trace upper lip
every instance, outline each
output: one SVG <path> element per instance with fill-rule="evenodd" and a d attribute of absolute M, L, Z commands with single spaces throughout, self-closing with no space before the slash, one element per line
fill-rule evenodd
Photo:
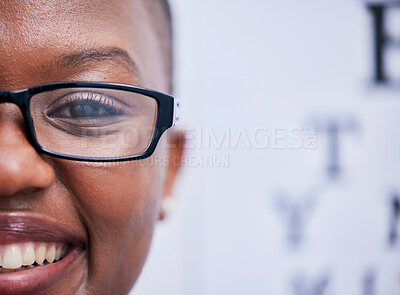
<path fill-rule="evenodd" d="M 65 243 L 72 244 L 78 246 L 83 246 L 84 242 L 84 238 L 76 231 L 72 228 L 49 217 L 43 215 L 21 212 L 4 212 L 0 212 L 0 244 L 7 244 L 31 241 Z"/>

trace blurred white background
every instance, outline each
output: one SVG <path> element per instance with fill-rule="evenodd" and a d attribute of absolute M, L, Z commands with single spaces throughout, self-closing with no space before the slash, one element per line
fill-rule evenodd
<path fill-rule="evenodd" d="M 176 95 L 182 101 L 181 124 L 187 139 L 186 161 L 174 193 L 177 205 L 172 215 L 158 225 L 149 258 L 142 275 L 131 294 L 138 295 L 172 294 L 177 295 L 396 295 L 400 294 L 400 220 L 400 139 L 398 129 L 400 121 L 400 47 L 387 46 L 385 53 L 386 75 L 398 83 L 379 85 L 373 82 L 374 72 L 373 19 L 363 0 L 318 1 L 314 0 L 258 0 L 236 1 L 209 0 L 195 1 L 173 0 L 172 4 L 175 22 L 176 54 Z M 398 9 L 387 9 L 385 33 L 400 41 L 400 5 Z"/>

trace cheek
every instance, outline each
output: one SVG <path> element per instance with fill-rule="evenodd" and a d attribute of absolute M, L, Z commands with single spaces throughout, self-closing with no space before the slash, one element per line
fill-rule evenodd
<path fill-rule="evenodd" d="M 88 287 L 97 291 L 96 282 L 102 281 L 102 286 L 127 286 L 128 289 L 140 273 L 145 260 L 152 236 L 154 225 L 158 216 L 157 204 L 162 192 L 162 185 L 164 172 L 162 166 L 156 165 L 145 165 L 145 161 L 134 161 L 130 162 L 93 164 L 83 163 L 72 163 L 68 161 L 59 161 L 57 175 L 70 193 L 70 198 L 87 231 L 89 237 L 88 258 L 88 266 L 89 270 Z M 108 280 L 113 284 L 104 284 Z"/>

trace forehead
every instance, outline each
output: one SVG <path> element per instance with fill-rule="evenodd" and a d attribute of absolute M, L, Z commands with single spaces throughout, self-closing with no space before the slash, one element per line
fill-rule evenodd
<path fill-rule="evenodd" d="M 104 36 L 104 32 L 113 32 L 119 35 L 125 34 L 132 31 L 133 27 L 127 25 L 135 23 L 135 20 L 142 22 L 146 21 L 146 15 L 145 6 L 142 1 L 134 0 L 114 0 L 110 1 L 102 0 L 74 0 L 70 1 L 58 0 L 48 0 L 44 1 L 30 0 L 11 1 L 0 1 L 0 26 L 2 33 L 19 30 L 20 37 L 32 36 L 32 30 L 36 33 L 35 37 L 61 35 L 69 35 L 71 36 L 88 33 L 93 34 L 100 34 Z M 17 37 L 14 33 L 10 37 Z"/>
<path fill-rule="evenodd" d="M 140 68 L 150 69 L 150 60 L 154 61 L 161 58 L 157 55 L 156 37 L 152 28 L 152 17 L 144 0 L 73 0 L 69 1 L 61 0 L 48 0 L 44 1 L 28 0 L 10 1 L 0 1 L 0 83 L 4 83 L 7 77 L 13 77 L 15 82 L 26 76 L 26 71 L 37 71 L 41 69 L 49 74 L 57 66 L 55 62 L 59 56 L 71 54 L 87 49 L 92 50 L 96 48 L 118 48 L 127 52 L 137 63 Z M 31 81 L 27 84 L 35 84 L 54 81 Z M 13 88 L 13 85 L 6 85 Z M 41 72 L 39 76 L 44 76 Z M 1 84 L 0 88 L 4 88 Z"/>

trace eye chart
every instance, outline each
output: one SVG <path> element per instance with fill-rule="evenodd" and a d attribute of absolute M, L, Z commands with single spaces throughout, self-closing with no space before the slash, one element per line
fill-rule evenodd
<path fill-rule="evenodd" d="M 177 190 L 178 209 L 175 216 L 158 230 L 150 259 L 137 290 L 139 294 L 157 294 L 161 289 L 172 294 L 209 295 L 231 294 L 275 295 L 400 295 L 400 0 L 281 1 L 251 0 L 245 2 L 205 0 L 197 3 L 174 1 L 177 20 L 177 94 L 183 101 L 182 113 L 191 117 L 183 120 L 188 147 L 182 177 L 183 186 Z M 168 270 L 172 279 L 161 282 L 159 287 L 149 286 L 153 275 L 161 276 Z M 174 241 L 170 241 L 171 233 L 179 237 Z M 169 258 L 164 257 L 168 248 Z"/>

